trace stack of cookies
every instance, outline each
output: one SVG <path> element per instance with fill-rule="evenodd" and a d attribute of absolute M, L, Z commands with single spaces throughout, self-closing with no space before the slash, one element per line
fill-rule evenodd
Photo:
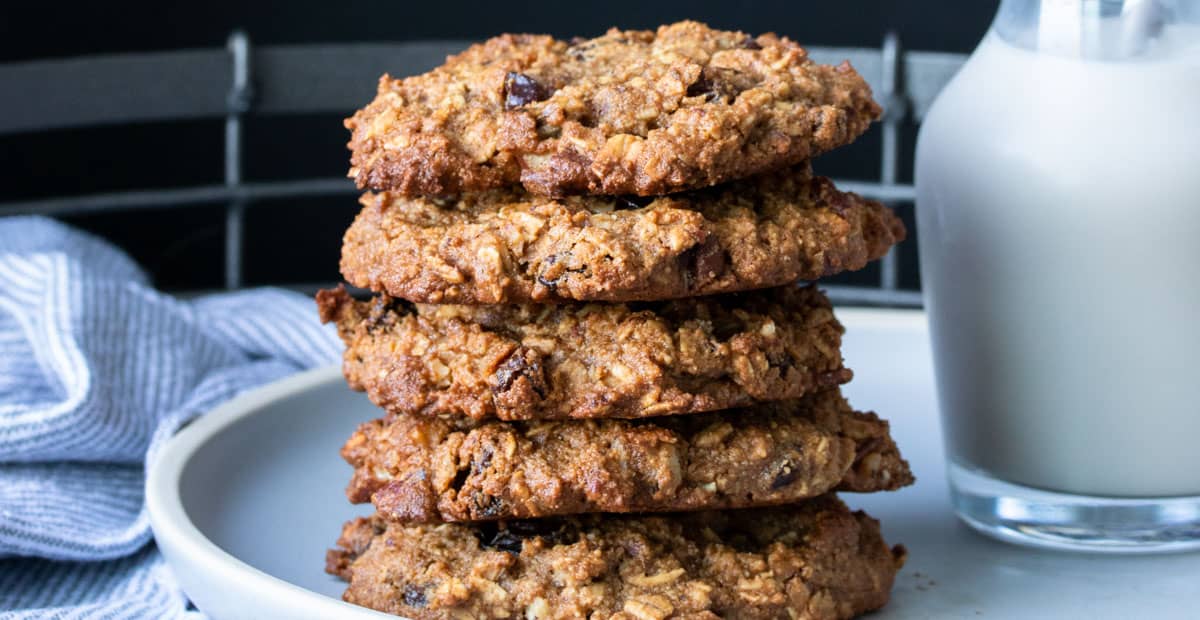
<path fill-rule="evenodd" d="M 546 36 L 504 35 L 470 48 L 424 76 L 381 80 L 376 100 L 350 119 L 353 179 L 366 190 L 362 211 L 345 235 L 341 267 L 347 281 L 376 295 L 360 302 L 343 289 L 318 294 L 323 321 L 335 322 L 346 345 L 344 371 L 352 388 L 365 390 L 386 415 L 359 428 L 342 450 L 354 470 L 348 498 L 375 506 L 375 515 L 347 523 L 326 568 L 349 581 L 346 601 L 414 618 L 844 618 L 883 606 L 904 553 L 883 543 L 877 521 L 848 509 L 832 493 L 894 490 L 913 478 L 879 417 L 850 408 L 838 388 L 852 377 L 840 357 L 841 328 L 821 291 L 797 283 L 865 266 L 903 238 L 904 227 L 884 205 L 846 193 L 811 172 L 809 158 L 856 139 L 880 113 L 864 80 L 848 66 L 818 66 L 787 38 L 719 31 L 685 21 L 651 31 L 612 31 L 597 39 L 562 42 Z"/>

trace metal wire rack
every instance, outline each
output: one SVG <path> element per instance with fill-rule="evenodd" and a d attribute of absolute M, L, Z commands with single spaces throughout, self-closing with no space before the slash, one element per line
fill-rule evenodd
<path fill-rule="evenodd" d="M 242 124 L 245 114 L 345 113 L 369 99 L 378 76 L 386 71 L 396 75 L 424 72 L 467 45 L 461 41 L 429 41 L 400 43 L 253 47 L 245 32 L 234 31 L 223 48 L 99 56 L 62 60 L 43 60 L 0 65 L 0 90 L 23 94 L 6 102 L 7 113 L 0 116 L 0 135 L 69 128 L 141 122 L 224 117 L 224 183 L 164 189 L 143 189 L 0 203 L 0 215 L 35 214 L 54 216 L 148 209 L 166 210 L 225 203 L 225 288 L 240 288 L 243 280 L 243 226 L 246 210 L 267 199 L 356 194 L 352 182 L 340 177 L 250 183 L 243 178 Z M 914 187 L 896 181 L 901 158 L 900 127 L 910 119 L 920 123 L 937 93 L 965 61 L 965 55 L 903 50 L 898 35 L 888 32 L 879 48 L 810 47 L 808 52 L 818 62 L 836 63 L 848 59 L 868 81 L 884 108 L 879 181 L 837 180 L 839 187 L 894 205 L 914 201 Z M 893 252 L 882 260 L 878 286 L 825 286 L 836 303 L 920 307 L 920 293 L 898 287 L 899 262 Z M 61 88 L 70 83 L 73 96 L 63 97 Z"/>

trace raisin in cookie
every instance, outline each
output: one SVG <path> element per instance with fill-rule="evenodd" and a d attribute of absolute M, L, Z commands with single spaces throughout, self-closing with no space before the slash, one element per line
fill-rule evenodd
<path fill-rule="evenodd" d="M 336 322 L 346 346 L 343 368 L 351 388 L 366 390 L 374 403 L 392 412 L 428 416 L 459 416 L 513 420 L 581 418 L 634 418 L 707 411 L 765 401 L 793 398 L 849 381 L 853 373 L 843 367 L 839 349 L 842 330 L 826 297 L 815 289 L 791 286 L 744 294 L 640 304 L 589 304 L 489 306 L 413 305 L 381 296 L 371 301 L 355 302 L 344 289 L 320 292 L 317 299 L 323 321 Z"/>
<path fill-rule="evenodd" d="M 797 506 L 742 511 L 640 516 L 598 516 L 472 525 L 452 524 L 406 526 L 377 518 L 353 520 L 344 526 L 337 548 L 328 553 L 326 570 L 350 582 L 343 598 L 352 603 L 420 620 L 462 618 L 523 618 L 542 620 L 566 618 L 617 619 L 711 618 L 831 620 L 849 618 L 885 606 L 895 577 L 905 559 L 904 547 L 889 548 L 882 538 L 877 521 L 829 495 Z"/>
<path fill-rule="evenodd" d="M 403 79 L 381 78 L 376 99 L 345 122 L 352 133 L 350 175 L 361 188 L 396 191 L 406 195 L 445 195 L 521 184 L 532 193 L 558 196 L 577 193 L 655 195 L 708 186 L 797 163 L 856 139 L 880 113 L 866 82 L 846 62 L 836 67 L 812 63 L 803 48 L 784 37 L 715 30 L 697 22 L 680 22 L 651 31 L 611 31 L 597 39 L 562 42 L 547 36 L 506 34 L 472 46 L 429 73 Z"/>
<path fill-rule="evenodd" d="M 834 490 L 871 492 L 897 489 L 913 482 L 912 474 L 889 435 L 888 424 L 871 413 L 854 412 L 835 389 L 808 398 L 706 414 L 639 420 L 593 420 L 520 423 L 488 422 L 465 430 L 448 421 L 399 415 L 363 424 L 342 448 L 343 457 L 356 469 L 346 495 L 354 503 L 372 501 L 381 515 L 397 521 L 414 522 L 528 518 L 596 512 L 654 512 L 753 507 L 791 503 Z"/>
<path fill-rule="evenodd" d="M 860 269 L 906 237 L 904 225 L 885 205 L 837 190 L 827 178 L 812 178 L 806 165 L 713 188 L 650 200 L 625 197 L 538 198 L 521 192 L 501 190 L 449 199 L 405 198 L 392 194 L 366 194 L 360 214 L 344 235 L 341 271 L 350 283 L 416 302 L 482 304 L 565 301 L 645 301 L 696 296 L 770 287 Z"/>

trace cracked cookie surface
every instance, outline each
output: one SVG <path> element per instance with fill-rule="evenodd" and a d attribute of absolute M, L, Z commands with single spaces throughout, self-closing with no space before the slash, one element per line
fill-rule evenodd
<path fill-rule="evenodd" d="M 366 194 L 361 211 L 344 236 L 341 260 L 342 275 L 352 284 L 416 302 L 482 304 L 567 301 L 636 301 L 690 297 L 778 286 L 860 269 L 906 237 L 903 223 L 883 204 L 837 190 L 827 178 L 812 177 L 805 165 L 707 189 L 648 200 L 629 197 L 597 197 L 541 198 L 517 191 L 501 190 L 446 199 L 400 197 L 393 194 Z"/>
<path fill-rule="evenodd" d="M 566 42 L 547 36 L 506 34 L 472 46 L 429 73 L 402 79 L 381 78 L 376 99 L 345 122 L 351 133 L 351 176 L 361 188 L 397 191 L 406 195 L 445 195 L 521 184 L 531 192 L 544 195 L 591 194 L 658 195 L 707 186 L 791 165 L 856 139 L 881 112 L 864 80 L 846 63 L 833 67 L 812 62 L 802 47 L 783 37 L 716 30 L 687 20 L 650 31 L 611 31 L 595 39 Z"/>
<path fill-rule="evenodd" d="M 413 522 L 490 520 L 601 512 L 655 512 L 754 507 L 791 503 L 833 491 L 873 492 L 898 489 L 914 481 L 910 470 L 889 435 L 889 425 L 874 414 L 854 411 L 835 389 L 806 398 L 714 413 L 640 420 L 597 420 L 518 423 L 490 422 L 462 430 L 447 421 L 398 416 L 364 423 L 344 445 L 341 455 L 356 469 L 346 493 L 353 503 L 373 502 L 379 514 L 397 521 Z"/>
<path fill-rule="evenodd" d="M 371 301 L 354 301 L 344 289 L 320 292 L 317 299 L 323 321 L 336 322 L 346 346 L 343 368 L 351 388 L 366 390 L 373 402 L 391 412 L 427 416 L 513 419 L 632 418 L 692 413 L 797 397 L 846 382 L 853 374 L 843 367 L 839 349 L 843 330 L 824 295 L 813 287 L 792 286 L 740 294 L 648 303 L 481 306 L 407 304 L 381 296 Z"/>
<path fill-rule="evenodd" d="M 353 520 L 345 525 L 337 548 L 328 553 L 326 570 L 350 582 L 343 598 L 352 603 L 421 620 L 451 618 L 570 618 L 659 620 L 667 617 L 832 620 L 852 617 L 886 605 L 893 582 L 906 557 L 903 547 L 888 548 L 881 535 L 877 521 L 828 495 L 796 506 L 731 512 L 719 511 L 672 515 L 604 516 L 481 524 L 400 525 L 377 518 Z"/>

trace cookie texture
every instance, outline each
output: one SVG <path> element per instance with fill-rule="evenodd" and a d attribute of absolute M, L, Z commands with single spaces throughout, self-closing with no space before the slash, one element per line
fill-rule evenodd
<path fill-rule="evenodd" d="M 458 416 L 512 420 L 583 418 L 634 418 L 699 412 L 801 396 L 848 381 L 853 374 L 843 367 L 839 349 L 842 329 L 826 297 L 815 288 L 791 286 L 744 294 L 654 303 L 479 306 L 409 304 L 382 296 L 358 303 L 343 289 L 320 292 L 317 299 L 323 321 L 336 322 L 345 344 L 344 372 L 351 387 L 367 391 L 373 402 L 391 412 L 427 416 Z"/>
<path fill-rule="evenodd" d="M 882 538 L 877 521 L 861 512 L 852 512 L 835 497 L 822 497 L 797 506 L 745 511 L 642 516 L 599 516 L 472 525 L 456 524 L 404 526 L 377 518 L 353 520 L 345 525 L 337 548 L 327 554 L 327 571 L 350 581 L 343 599 L 356 604 L 421 620 L 459 618 L 523 618 L 541 620 L 568 618 L 660 620 L 668 617 L 705 618 L 830 620 L 848 618 L 882 607 L 906 555 L 902 547 L 889 548 Z"/>
<path fill-rule="evenodd" d="M 784 37 L 715 30 L 697 22 L 680 22 L 649 31 L 611 31 L 597 39 L 560 41 L 547 36 L 506 34 L 468 48 L 429 73 L 402 79 L 381 78 L 375 100 L 346 121 L 352 154 L 350 175 L 361 188 L 396 191 L 406 195 L 444 195 L 520 184 L 538 195 L 597 194 L 655 195 L 708 186 L 797 163 L 854 140 L 881 114 L 866 82 L 846 63 L 836 66 L 813 64 L 802 47 Z"/>
<path fill-rule="evenodd" d="M 447 421 L 398 416 L 363 424 L 343 447 L 342 456 L 356 469 L 346 495 L 355 503 L 373 502 L 380 516 L 403 522 L 458 521 L 538 517 L 596 512 L 658 512 L 763 506 L 794 502 L 835 490 L 866 492 L 893 490 L 911 483 L 914 478 L 889 435 L 888 424 L 872 413 L 854 412 L 836 390 L 807 398 L 724 412 L 636 421 L 602 420 L 519 423 L 491 422 L 461 431 Z"/>
<path fill-rule="evenodd" d="M 632 301 L 689 297 L 777 286 L 860 269 L 906 237 L 904 225 L 885 205 L 837 190 L 827 178 L 813 178 L 803 166 L 703 190 L 649 200 L 626 197 L 576 197 L 553 199 L 504 190 L 447 199 L 399 197 L 393 194 L 366 194 L 362 210 L 345 234 L 341 262 L 342 275 L 352 284 L 418 302 L 481 304 L 575 300 Z"/>

